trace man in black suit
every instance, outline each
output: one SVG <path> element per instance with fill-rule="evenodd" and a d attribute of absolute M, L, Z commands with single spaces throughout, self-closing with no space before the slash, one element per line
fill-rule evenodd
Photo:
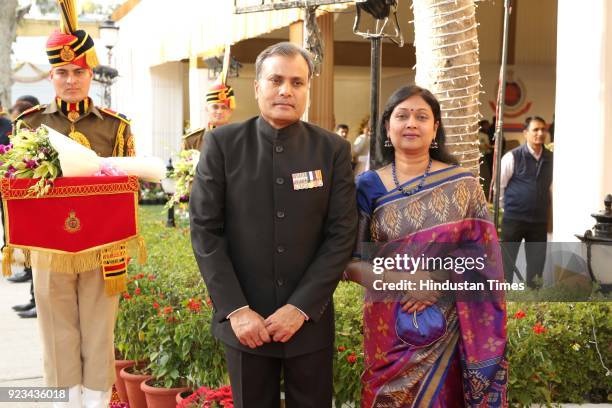
<path fill-rule="evenodd" d="M 288 407 L 332 407 L 332 364 L 334 333 L 334 315 L 332 295 L 350 258 L 356 235 L 356 209 L 349 143 L 332 133 L 299 120 L 305 109 L 313 67 L 310 54 L 291 43 L 279 43 L 264 50 L 256 60 L 255 92 L 261 115 L 244 122 L 216 128 L 206 135 L 190 198 L 191 235 L 194 252 L 215 309 L 212 325 L 213 334 L 224 343 L 235 407 L 279 408 L 281 369 L 284 377 L 285 396 Z"/>

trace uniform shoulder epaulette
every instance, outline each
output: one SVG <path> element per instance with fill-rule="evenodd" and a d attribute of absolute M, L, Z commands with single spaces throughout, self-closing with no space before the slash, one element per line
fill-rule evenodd
<path fill-rule="evenodd" d="M 183 136 L 183 139 L 189 138 L 191 136 L 195 134 L 203 131 L 207 129 L 203 127 L 201 127 L 196 129 L 195 129 L 187 133 Z"/>
<path fill-rule="evenodd" d="M 108 108 L 102 107 L 99 110 L 111 116 L 121 120 L 125 122 L 129 125 L 131 124 L 131 121 L 123 114 L 114 111 Z"/>
<path fill-rule="evenodd" d="M 26 116 L 32 113 L 41 111 L 42 110 L 46 109 L 47 105 L 37 105 L 35 106 L 30 108 L 24 111 L 19 115 L 18 115 L 14 121 L 14 122 L 21 119 Z"/>

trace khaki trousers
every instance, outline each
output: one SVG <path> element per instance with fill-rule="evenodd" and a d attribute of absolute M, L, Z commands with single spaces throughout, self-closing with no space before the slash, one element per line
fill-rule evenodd
<path fill-rule="evenodd" d="M 44 375 L 47 387 L 70 387 L 80 384 L 92 390 L 107 391 L 115 381 L 114 358 L 114 331 L 119 299 L 118 295 L 110 297 L 105 294 L 103 277 L 100 269 L 77 274 L 50 272 L 50 255 L 32 251 L 32 267 L 39 328 L 43 347 Z"/>

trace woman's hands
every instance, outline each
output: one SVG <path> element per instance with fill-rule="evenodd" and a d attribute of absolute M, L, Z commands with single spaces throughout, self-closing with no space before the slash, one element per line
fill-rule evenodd
<path fill-rule="evenodd" d="M 434 290 L 411 290 L 406 293 L 400 301 L 403 311 L 408 313 L 419 312 L 436 303 L 442 294 L 440 291 Z M 417 282 L 430 279 L 429 272 L 418 271 L 413 274 L 413 279 Z"/>

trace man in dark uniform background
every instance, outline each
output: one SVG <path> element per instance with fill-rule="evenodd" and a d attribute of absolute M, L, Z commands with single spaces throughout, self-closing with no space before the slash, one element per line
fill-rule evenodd
<path fill-rule="evenodd" d="M 212 325 L 213 334 L 224 343 L 235 407 L 279 407 L 281 370 L 283 373 L 287 407 L 331 407 L 334 318 L 332 295 L 349 260 L 356 236 L 355 192 L 351 167 L 350 144 L 337 135 L 299 120 L 305 110 L 313 64 L 310 55 L 303 49 L 289 43 L 279 43 L 264 50 L 256 60 L 255 92 L 261 115 L 241 123 L 227 125 L 207 133 L 192 190 L 190 202 L 191 232 L 193 249 L 215 309 Z"/>

